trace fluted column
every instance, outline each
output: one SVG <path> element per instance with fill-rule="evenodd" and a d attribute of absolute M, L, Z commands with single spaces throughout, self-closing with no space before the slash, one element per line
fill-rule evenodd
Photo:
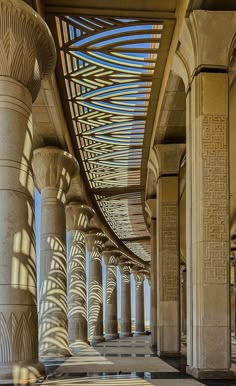
<path fill-rule="evenodd" d="M 103 342 L 105 339 L 103 335 L 103 302 L 102 279 L 102 252 L 106 238 L 104 234 L 98 230 L 94 229 L 86 233 L 86 240 L 87 250 L 89 254 L 89 275 L 88 298 L 88 338 L 89 342 L 93 345 L 100 342 Z"/>
<path fill-rule="evenodd" d="M 105 339 L 108 340 L 115 339 L 119 337 L 118 331 L 117 308 L 117 271 L 118 259 L 120 255 L 120 252 L 116 250 L 103 250 L 103 255 L 106 266 L 106 301 L 105 324 Z"/>
<path fill-rule="evenodd" d="M 43 373 L 43 367 L 38 361 L 38 332 L 36 274 L 35 239 L 34 188 L 31 163 L 32 157 L 33 133 L 32 118 L 32 103 L 37 97 L 40 87 L 41 80 L 53 71 L 56 57 L 54 43 L 46 24 L 36 12 L 20 0 L 0 0 L 0 137 L 0 294 L 0 384 L 18 384 L 18 382 L 34 381 Z"/>
<path fill-rule="evenodd" d="M 94 214 L 94 210 L 84 204 L 77 202 L 72 202 L 66 206 L 66 217 L 67 229 L 69 232 L 69 237 L 67 269 L 68 310 L 68 334 L 70 347 L 73 353 L 76 353 L 80 348 L 82 342 L 88 342 L 87 325 L 87 298 L 86 275 L 86 259 L 85 234 L 89 221 Z"/>
<path fill-rule="evenodd" d="M 71 178 L 78 169 L 78 164 L 74 157 L 68 153 L 58 148 L 52 147 L 45 147 L 34 151 L 33 165 L 36 185 L 41 192 L 41 222 L 40 255 L 39 299 L 39 352 L 42 357 L 54 356 L 54 357 L 71 355 L 68 342 L 67 297 L 66 258 L 66 228 L 65 205 L 65 194 L 69 188 Z"/>
<path fill-rule="evenodd" d="M 145 328 L 144 307 L 144 287 L 143 283 L 144 283 L 145 276 L 143 272 L 137 270 L 137 271 L 134 272 L 135 283 L 136 293 L 136 298 L 135 319 L 135 336 L 143 335 L 145 332 Z"/>
<path fill-rule="evenodd" d="M 129 263 L 122 263 L 118 265 L 121 273 L 121 326 L 120 337 L 128 337 L 132 336 L 131 314 L 131 298 L 130 277 L 131 269 Z"/>

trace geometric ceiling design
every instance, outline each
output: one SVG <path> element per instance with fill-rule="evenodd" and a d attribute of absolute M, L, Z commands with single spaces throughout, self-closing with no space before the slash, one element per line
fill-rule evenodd
<path fill-rule="evenodd" d="M 74 16 L 55 16 L 61 62 L 75 137 L 85 173 L 90 187 L 95 195 L 99 206 L 108 223 L 119 238 L 130 237 L 143 237 L 148 236 L 142 212 L 141 196 L 126 197 L 127 195 L 108 198 L 101 193 L 103 189 L 125 189 L 135 186 L 141 186 L 141 168 L 144 138 L 153 78 L 158 68 L 158 52 L 161 42 L 164 26 L 163 21 L 153 20 L 107 17 Z M 147 247 L 136 242 L 136 249 L 130 242 L 126 242 L 127 247 L 145 261 L 151 258 Z"/>

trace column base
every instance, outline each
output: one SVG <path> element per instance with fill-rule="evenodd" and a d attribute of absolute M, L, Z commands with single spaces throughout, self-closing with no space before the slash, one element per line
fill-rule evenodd
<path fill-rule="evenodd" d="M 145 334 L 144 330 L 143 332 L 135 332 L 133 336 L 135 337 L 138 336 L 145 335 Z"/>
<path fill-rule="evenodd" d="M 161 358 L 169 358 L 174 357 L 172 358 L 179 357 L 181 356 L 181 352 L 172 352 L 166 351 L 168 352 L 162 351 L 157 351 L 157 355 Z"/>
<path fill-rule="evenodd" d="M 134 335 L 130 332 L 120 332 L 119 336 L 121 337 L 119 338 L 124 338 L 131 337 Z"/>
<path fill-rule="evenodd" d="M 218 369 L 220 370 L 214 369 L 203 369 L 195 368 L 188 366 L 186 368 L 186 373 L 197 379 L 233 379 L 234 377 L 234 372 L 228 369 Z"/>
<path fill-rule="evenodd" d="M 114 340 L 115 339 L 119 339 L 119 334 L 117 333 L 115 334 L 105 334 L 105 341 Z"/>
<path fill-rule="evenodd" d="M 54 347 L 56 348 L 48 348 L 47 350 L 41 351 L 40 352 L 40 360 L 45 361 L 48 359 L 52 358 L 65 357 L 70 357 L 72 356 L 72 352 L 71 352 L 70 348 L 60 348 Z"/>
<path fill-rule="evenodd" d="M 94 336 L 90 342 L 90 345 L 92 346 L 96 346 L 95 345 L 100 343 L 105 342 L 105 337 L 103 336 L 95 336 L 95 338 Z"/>
<path fill-rule="evenodd" d="M 43 363 L 31 361 L 26 362 L 16 362 L 0 363 L 0 385 L 34 385 L 37 380 L 45 378 L 45 371 Z"/>

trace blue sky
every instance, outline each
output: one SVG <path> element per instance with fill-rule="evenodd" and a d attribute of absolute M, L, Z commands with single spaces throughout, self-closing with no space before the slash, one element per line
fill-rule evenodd
<path fill-rule="evenodd" d="M 39 271 L 40 245 L 40 201 L 41 201 L 39 192 L 35 188 L 35 205 L 36 227 L 36 243 L 37 265 L 37 272 L 39 276 Z M 150 318 L 150 288 L 146 279 L 144 284 L 145 298 L 145 319 L 148 321 Z M 132 274 L 131 276 L 131 296 L 132 314 L 132 318 L 135 319 L 135 284 L 134 279 Z M 117 279 L 118 301 L 118 318 L 120 318 L 121 302 L 121 275 L 118 269 L 117 271 Z M 103 262 L 103 299 L 105 299 L 105 289 L 106 271 L 106 267 Z M 88 255 L 87 258 L 88 261 Z M 88 263 L 87 266 L 88 268 Z"/>

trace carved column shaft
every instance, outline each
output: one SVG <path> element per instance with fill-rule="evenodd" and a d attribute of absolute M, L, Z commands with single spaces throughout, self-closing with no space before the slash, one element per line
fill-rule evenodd
<path fill-rule="evenodd" d="M 68 333 L 70 346 L 73 352 L 76 352 L 80 347 L 80 342 L 87 342 L 88 338 L 87 329 L 87 294 L 86 271 L 86 258 L 85 233 L 90 219 L 94 213 L 92 209 L 85 205 L 75 202 L 71 202 L 66 208 L 67 228 L 69 232 L 69 251 L 67 267 L 68 271 L 67 275 L 68 279 Z"/>
<path fill-rule="evenodd" d="M 152 218 L 151 221 L 151 268 L 150 272 L 151 282 L 150 286 L 151 308 L 150 317 L 151 337 L 151 346 L 153 347 L 157 347 L 157 277 L 157 235 L 156 218 Z"/>
<path fill-rule="evenodd" d="M 187 208 L 191 208 L 190 224 L 186 228 L 190 230 L 191 248 L 191 256 L 188 249 L 187 263 L 191 272 L 187 272 L 190 289 L 188 301 L 189 311 L 193 316 L 188 319 L 188 362 L 189 366 L 188 371 L 195 376 L 202 377 L 206 368 L 208 373 L 217 369 L 228 369 L 230 365 L 230 339 L 229 330 L 230 322 L 228 286 L 229 264 L 229 228 L 228 139 L 228 74 L 219 74 L 201 73 L 193 79 L 188 108 L 196 109 L 195 114 L 190 116 L 188 142 L 189 151 L 187 161 L 189 165 L 187 176 L 187 184 L 191 186 L 191 196 L 187 203 Z M 219 305 L 221 310 L 219 315 Z"/>
<path fill-rule="evenodd" d="M 88 314 L 88 335 L 89 341 L 93 344 L 104 341 L 103 330 L 103 301 L 102 278 L 102 256 L 101 256 L 104 244 L 106 238 L 101 232 L 97 231 L 92 231 L 91 233 L 87 233 L 86 239 L 87 243 L 87 248 L 89 255 L 89 273 Z"/>
<path fill-rule="evenodd" d="M 120 266 L 121 278 L 121 328 L 120 337 L 127 337 L 132 336 L 131 315 L 131 297 L 130 278 L 130 274 L 131 270 L 129 265 L 122 265 Z"/>
<path fill-rule="evenodd" d="M 119 337 L 118 332 L 117 308 L 117 270 L 118 258 L 121 254 L 117 251 L 107 251 L 103 252 L 104 259 L 106 264 L 106 301 L 105 324 L 105 340 L 115 339 Z"/>
<path fill-rule="evenodd" d="M 158 328 L 157 337 L 157 347 L 158 355 L 162 356 L 174 356 L 179 355 L 180 349 L 180 258 L 179 235 L 179 174 L 180 162 L 186 146 L 182 144 L 163 144 L 154 146 L 158 160 L 158 170 L 159 176 L 157 188 L 157 217 L 158 221 L 157 228 L 157 273 L 158 277 L 157 282 L 157 324 Z"/>
<path fill-rule="evenodd" d="M 145 277 L 143 273 L 136 273 L 134 274 L 135 280 L 136 296 L 135 319 L 135 336 L 142 335 L 145 333 L 145 327 L 144 306 L 144 281 Z"/>
<path fill-rule="evenodd" d="M 32 175 L 32 154 L 33 138 L 32 115 L 32 102 L 38 94 L 41 80 L 54 69 L 55 61 L 55 48 L 48 29 L 44 21 L 29 7 L 24 2 L 17 0 L 0 0 L 0 120 L 0 209 L 1 217 L 0 228 L 1 232 L 0 247 L 0 347 L 0 384 L 18 384 L 18 382 L 34 382 L 43 372 L 43 365 L 38 363 L 38 331 L 36 277 L 35 239 L 34 186 Z"/>
<path fill-rule="evenodd" d="M 65 194 L 68 190 L 71 178 L 77 169 L 77 163 L 73 157 L 69 154 L 60 149 L 51 147 L 34 150 L 34 155 L 33 164 L 36 184 L 41 192 L 41 216 L 40 261 L 39 304 L 39 351 L 41 356 L 71 356 L 68 341 L 67 297 L 66 250 L 66 228 L 65 205 Z"/>

